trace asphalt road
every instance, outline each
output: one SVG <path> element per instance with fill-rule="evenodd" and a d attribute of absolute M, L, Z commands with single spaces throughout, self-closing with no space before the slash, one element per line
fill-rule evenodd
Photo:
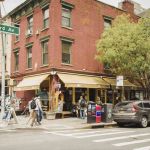
<path fill-rule="evenodd" d="M 150 150 L 150 127 L 146 128 L 127 127 L 123 128 L 114 127 L 112 128 L 105 128 L 91 129 L 69 130 L 10 130 L 0 129 L 0 150 L 82 150 L 136 150 Z"/>

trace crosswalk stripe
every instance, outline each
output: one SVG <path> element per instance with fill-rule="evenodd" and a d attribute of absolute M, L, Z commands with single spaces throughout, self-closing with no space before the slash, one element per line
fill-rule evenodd
<path fill-rule="evenodd" d="M 142 140 L 138 140 L 129 142 L 125 142 L 121 143 L 113 144 L 115 146 L 122 146 L 135 144 L 149 142 L 150 140 L 150 139 L 146 139 Z"/>
<path fill-rule="evenodd" d="M 93 140 L 93 142 L 101 142 L 110 141 L 116 140 L 120 139 L 118 140 L 123 139 L 132 138 L 137 137 L 150 135 L 150 133 L 147 133 L 143 134 L 138 134 L 125 136 L 116 137 L 104 139 L 97 140 Z"/>
<path fill-rule="evenodd" d="M 86 138 L 98 136 L 102 136 L 105 135 L 103 136 L 108 135 L 112 135 L 124 133 L 132 133 L 136 131 L 120 131 L 122 132 L 117 132 L 107 133 L 97 134 L 89 135 L 79 136 L 75 136 L 73 137 L 80 138 Z"/>
<path fill-rule="evenodd" d="M 134 150 L 150 150 L 150 146 L 146 146 L 148 147 L 144 147 L 133 149 Z"/>
<path fill-rule="evenodd" d="M 114 128 L 114 130 L 100 131 L 93 131 L 89 132 L 91 131 L 87 132 L 83 132 L 81 133 L 82 132 L 78 133 L 66 133 L 64 130 L 64 133 L 60 131 L 61 132 L 57 131 L 53 132 L 52 130 L 52 132 L 48 132 L 46 131 L 45 133 L 55 134 L 56 135 L 66 136 L 70 136 L 77 137 L 75 136 L 79 137 L 77 135 L 92 134 L 97 135 L 93 133 L 97 133 L 100 132 L 105 134 L 103 135 L 108 134 L 105 132 L 110 132 L 108 133 L 118 131 L 120 130 L 115 130 Z M 79 131 L 80 131 L 80 130 L 79 129 Z M 82 129 L 82 131 L 83 131 L 83 130 Z M 130 130 L 130 132 L 131 132 L 131 131 Z M 132 132 L 133 132 L 133 131 L 132 130 Z"/>
<path fill-rule="evenodd" d="M 0 129 L 0 132 L 15 132 L 17 130 L 12 129 L 14 130 L 8 129 Z"/>
<path fill-rule="evenodd" d="M 71 133 L 83 131 L 83 130 L 86 131 L 93 131 L 93 129 L 78 129 L 74 130 L 72 129 L 70 130 L 66 129 L 68 130 L 59 131 L 55 131 L 55 132 L 66 133 L 71 132 Z"/>

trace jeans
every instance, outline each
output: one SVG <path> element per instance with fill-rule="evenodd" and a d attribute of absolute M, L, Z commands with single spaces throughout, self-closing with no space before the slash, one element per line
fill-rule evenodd
<path fill-rule="evenodd" d="M 40 109 L 36 111 L 37 121 L 39 123 L 39 125 L 42 119 L 43 114 L 41 110 Z"/>
<path fill-rule="evenodd" d="M 85 110 L 81 108 L 80 111 L 80 117 L 81 119 L 85 119 Z"/>

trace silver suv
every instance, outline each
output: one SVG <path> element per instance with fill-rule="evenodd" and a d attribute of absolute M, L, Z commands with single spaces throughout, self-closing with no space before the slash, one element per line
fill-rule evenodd
<path fill-rule="evenodd" d="M 128 123 L 133 123 L 138 124 L 142 127 L 147 127 L 150 122 L 150 101 L 148 100 L 141 101 L 137 100 L 139 101 L 124 101 L 117 104 L 116 105 L 113 111 L 113 118 L 116 123 L 117 121 L 118 126 L 122 126 Z"/>

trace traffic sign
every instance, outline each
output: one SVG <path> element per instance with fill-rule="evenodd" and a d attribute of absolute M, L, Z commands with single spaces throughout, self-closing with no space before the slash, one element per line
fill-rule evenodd
<path fill-rule="evenodd" d="M 2 32 L 12 34 L 19 35 L 19 28 L 14 26 L 10 26 L 2 24 L 0 24 L 0 32 Z"/>

